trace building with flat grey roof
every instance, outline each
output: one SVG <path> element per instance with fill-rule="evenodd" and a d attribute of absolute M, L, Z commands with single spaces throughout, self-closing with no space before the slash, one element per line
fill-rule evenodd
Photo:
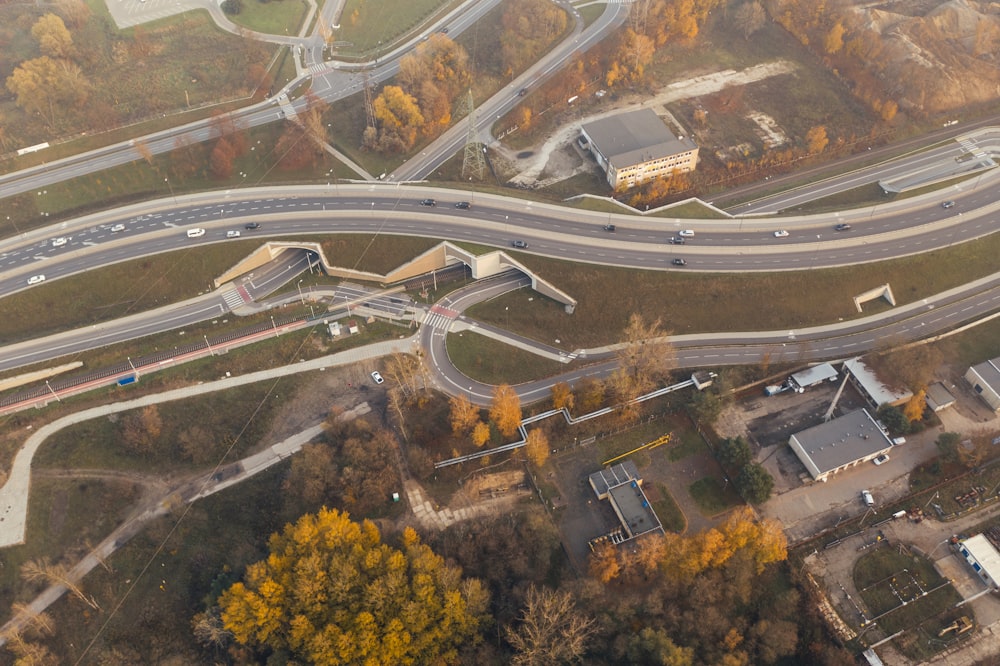
<path fill-rule="evenodd" d="M 961 554 L 977 574 L 992 591 L 1000 591 L 1000 553 L 984 534 L 978 534 L 960 542 L 958 547 Z"/>
<path fill-rule="evenodd" d="M 935 413 L 952 406 L 956 402 L 956 398 L 942 382 L 934 382 L 928 386 L 925 396 L 925 401 L 928 407 Z"/>
<path fill-rule="evenodd" d="M 642 480 L 633 461 L 628 460 L 590 475 L 589 481 L 599 500 L 608 499 L 622 525 L 626 538 L 615 541 L 619 543 L 653 531 L 663 532 L 662 526 L 641 488 Z"/>
<path fill-rule="evenodd" d="M 674 172 L 693 171 L 697 164 L 698 148 L 690 138 L 675 137 L 652 109 L 642 109 L 599 119 L 582 125 L 581 130 L 587 147 L 605 173 L 607 181 L 614 189 L 629 188 L 655 178 L 668 176 Z"/>
<path fill-rule="evenodd" d="M 826 481 L 830 475 L 870 460 L 892 448 L 892 442 L 866 409 L 861 409 L 792 435 L 788 444 L 816 481 Z"/>
<path fill-rule="evenodd" d="M 965 375 L 965 379 L 969 382 L 975 392 L 995 411 L 1000 412 L 1000 356 L 971 367 Z"/>
<path fill-rule="evenodd" d="M 897 406 L 905 403 L 913 397 L 912 391 L 904 389 L 896 389 L 887 385 L 879 379 L 875 372 L 860 358 L 855 358 L 844 362 L 844 369 L 853 384 L 872 407 L 877 408 L 884 404 Z"/>

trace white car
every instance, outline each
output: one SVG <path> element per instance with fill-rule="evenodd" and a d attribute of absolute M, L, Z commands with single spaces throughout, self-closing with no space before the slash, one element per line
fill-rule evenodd
<path fill-rule="evenodd" d="M 125 230 L 125 225 L 120 223 L 113 225 L 109 230 L 113 233 L 121 232 Z"/>
<path fill-rule="evenodd" d="M 774 237 L 779 238 L 789 237 L 789 232 L 786 230 L 779 230 L 774 232 L 773 233 Z"/>
<path fill-rule="evenodd" d="M 695 236 L 695 232 L 692 230 L 680 230 L 678 233 L 679 236 L 685 238 L 691 238 Z"/>
<path fill-rule="evenodd" d="M 51 240 L 52 247 L 60 247 L 66 245 L 69 240 L 65 237 L 58 237 Z"/>
<path fill-rule="evenodd" d="M 861 495 L 864 502 L 866 506 L 871 507 L 875 505 L 875 501 L 872 495 L 869 490 L 866 489 L 861 491 Z"/>
<path fill-rule="evenodd" d="M 195 228 L 186 230 L 186 234 L 188 238 L 195 238 L 200 237 L 205 235 L 206 230 L 202 228 Z"/>
<path fill-rule="evenodd" d="M 873 459 L 873 462 L 876 466 L 881 465 L 889 461 L 890 457 L 886 454 L 883 454 Z"/>
<path fill-rule="evenodd" d="M 38 284 L 45 281 L 46 276 L 42 274 L 38 274 L 40 275 L 35 275 L 28 278 L 27 283 L 29 285 L 33 285 Z"/>
<path fill-rule="evenodd" d="M 241 236 L 241 232 L 237 230 L 229 230 L 231 231 L 227 231 L 226 237 L 229 238 L 238 238 Z"/>
<path fill-rule="evenodd" d="M 376 384 L 382 384 L 384 381 L 384 379 L 378 371 L 373 371 L 371 374 L 372 379 L 374 380 Z"/>

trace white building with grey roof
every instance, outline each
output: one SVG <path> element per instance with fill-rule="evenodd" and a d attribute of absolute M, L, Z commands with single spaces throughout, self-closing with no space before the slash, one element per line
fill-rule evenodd
<path fill-rule="evenodd" d="M 1000 412 L 1000 356 L 971 367 L 964 376 L 969 383 L 975 392 L 995 411 Z"/>
<path fill-rule="evenodd" d="M 789 441 L 789 445 L 814 479 L 825 482 L 831 475 L 868 461 L 888 451 L 894 444 L 866 409 L 861 409 L 792 435 Z"/>
<path fill-rule="evenodd" d="M 583 141 L 605 173 L 607 181 L 615 190 L 629 188 L 655 178 L 668 176 L 675 172 L 693 171 L 697 165 L 698 147 L 690 138 L 675 136 L 652 109 L 642 109 L 599 119 L 582 125 Z"/>

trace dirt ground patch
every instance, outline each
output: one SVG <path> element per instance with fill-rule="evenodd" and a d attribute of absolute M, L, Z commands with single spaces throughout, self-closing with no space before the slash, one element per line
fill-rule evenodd
<path fill-rule="evenodd" d="M 674 117 L 663 108 L 670 103 L 715 93 L 730 87 L 743 86 L 766 79 L 792 73 L 795 67 L 787 61 L 779 60 L 754 66 L 739 71 L 728 69 L 701 75 L 668 84 L 652 97 L 627 96 L 619 98 L 607 110 L 576 119 L 560 128 L 538 146 L 531 149 L 512 150 L 497 141 L 492 147 L 510 175 L 509 184 L 530 189 L 542 188 L 570 178 L 580 173 L 596 170 L 596 166 L 590 158 L 575 148 L 575 141 L 583 124 L 623 112 L 644 108 L 652 108 L 672 121 L 674 134 L 687 135 L 685 128 L 677 126 Z"/>

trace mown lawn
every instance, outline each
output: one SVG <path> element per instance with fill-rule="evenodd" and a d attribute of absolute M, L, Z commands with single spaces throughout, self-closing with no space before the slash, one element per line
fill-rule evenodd
<path fill-rule="evenodd" d="M 230 20 L 253 31 L 270 34 L 287 35 L 297 35 L 308 8 L 306 2 L 299 0 L 265 1 L 261 0 L 242 0 L 242 8 L 239 14 L 227 16 Z"/>

